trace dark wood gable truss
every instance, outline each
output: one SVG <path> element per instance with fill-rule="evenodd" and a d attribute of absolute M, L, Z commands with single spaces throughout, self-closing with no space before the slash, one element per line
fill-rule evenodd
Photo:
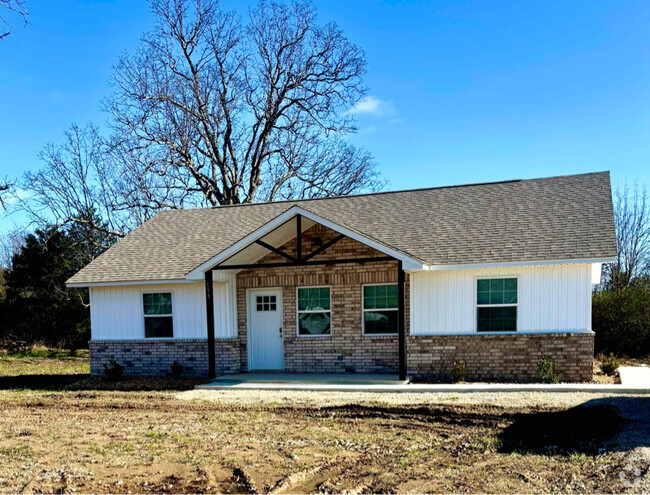
<path fill-rule="evenodd" d="M 347 263 L 356 263 L 386 261 L 394 260 L 394 258 L 387 256 L 382 256 L 358 258 L 351 258 L 320 260 L 313 261 L 313 258 L 327 250 L 331 246 L 343 239 L 345 235 L 341 234 L 334 238 L 307 254 L 303 254 L 302 237 L 302 215 L 296 215 L 296 238 L 297 250 L 295 257 L 263 241 L 263 237 L 253 242 L 278 255 L 287 260 L 283 262 L 260 263 L 244 264 L 225 264 L 228 260 L 241 252 L 245 247 L 217 265 L 210 269 L 216 270 L 259 268 L 288 267 L 295 266 L 324 265 Z M 292 220 L 290 218 L 285 224 Z"/>
<path fill-rule="evenodd" d="M 296 256 L 291 255 L 263 241 L 263 237 L 253 242 L 273 253 L 287 260 L 283 262 L 237 264 L 229 265 L 224 263 L 242 251 L 245 247 L 225 260 L 205 271 L 205 280 L 208 338 L 209 368 L 209 377 L 214 378 L 216 373 L 215 358 L 213 288 L 213 270 L 238 270 L 252 268 L 267 268 L 354 263 L 397 261 L 398 265 L 398 318 L 399 362 L 398 371 L 400 380 L 406 380 L 406 354 L 404 289 L 405 283 L 405 276 L 402 266 L 402 261 L 389 256 L 383 256 L 313 260 L 313 258 L 322 253 L 345 237 L 345 235 L 340 234 L 307 254 L 303 255 L 302 242 L 302 215 L 296 215 Z"/>

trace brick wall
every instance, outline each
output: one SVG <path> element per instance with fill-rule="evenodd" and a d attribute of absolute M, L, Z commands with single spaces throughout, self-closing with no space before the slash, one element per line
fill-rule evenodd
<path fill-rule="evenodd" d="M 112 358 L 125 367 L 124 374 L 132 376 L 164 376 L 170 374 L 172 362 L 177 361 L 183 366 L 183 376 L 194 377 L 208 377 L 208 363 L 207 340 L 178 340 L 148 340 L 126 341 L 90 341 L 91 376 L 98 377 L 103 375 L 103 364 L 107 362 Z M 217 375 L 235 373 L 239 372 L 241 366 L 239 358 L 239 342 L 236 338 L 228 340 L 216 340 L 215 345 L 216 365 Z"/>
<path fill-rule="evenodd" d="M 526 381 L 535 380 L 537 362 L 543 356 L 553 359 L 562 381 L 578 382 L 592 380 L 593 367 L 594 333 L 547 333 L 543 334 L 435 336 L 407 336 L 407 359 L 409 375 L 422 378 L 447 379 L 451 376 L 454 360 L 465 360 L 469 380 L 483 381 L 492 380 Z"/>
<path fill-rule="evenodd" d="M 286 372 L 305 373 L 333 373 L 346 372 L 369 373 L 397 373 L 398 349 L 397 337 L 364 337 L 361 330 L 362 296 L 362 284 L 397 282 L 397 261 L 388 261 L 313 266 L 250 269 L 238 273 L 237 280 L 238 322 L 242 366 L 243 371 L 248 369 L 246 348 L 247 338 L 246 305 L 246 290 L 251 288 L 282 287 L 284 362 Z M 298 337 L 296 325 L 296 287 L 319 286 L 331 286 L 332 331 L 330 336 L 308 337 Z M 344 238 L 313 259 L 318 260 L 345 258 L 385 256 L 384 254 L 348 238 Z M 303 253 L 308 253 L 339 234 L 320 225 L 316 225 L 303 233 Z M 295 255 L 296 246 L 295 239 L 282 247 L 284 251 Z M 284 261 L 278 255 L 270 254 L 259 262 L 271 262 Z"/>

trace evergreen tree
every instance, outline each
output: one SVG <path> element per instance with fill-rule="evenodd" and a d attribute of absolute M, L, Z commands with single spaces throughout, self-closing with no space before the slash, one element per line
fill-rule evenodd
<path fill-rule="evenodd" d="M 4 340 L 15 340 L 73 347 L 85 346 L 90 336 L 90 325 L 88 295 L 87 290 L 66 287 L 64 282 L 114 242 L 114 238 L 89 227 L 82 223 L 75 223 L 64 229 L 53 227 L 37 231 L 27 236 L 21 249 L 12 259 L 12 265 L 5 275 L 5 297 L 2 306 L 4 316 L 0 323 Z"/>

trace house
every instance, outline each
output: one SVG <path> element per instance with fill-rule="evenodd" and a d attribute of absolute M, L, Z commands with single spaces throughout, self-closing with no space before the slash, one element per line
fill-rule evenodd
<path fill-rule="evenodd" d="M 553 360 L 566 381 L 591 380 L 594 336 L 591 330 L 591 285 L 599 282 L 602 264 L 614 260 L 616 245 L 609 173 L 591 174 L 379 193 L 353 196 L 160 212 L 70 278 L 68 287 L 89 287 L 91 308 L 91 373 L 98 376 L 110 357 L 126 367 L 125 373 L 136 375 L 166 375 L 176 360 L 188 375 L 209 376 L 260 370 L 281 370 L 292 373 L 397 373 L 401 375 L 442 377 L 450 373 L 456 360 L 464 360 L 470 380 L 524 380 L 533 378 L 538 360 L 544 355 Z"/>

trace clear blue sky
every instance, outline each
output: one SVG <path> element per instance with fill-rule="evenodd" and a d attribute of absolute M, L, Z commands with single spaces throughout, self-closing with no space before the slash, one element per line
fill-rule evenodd
<path fill-rule="evenodd" d="M 398 189 L 610 170 L 615 184 L 635 180 L 650 185 L 650 2 L 587 1 L 551 2 L 508 1 L 423 2 L 318 0 L 320 21 L 336 21 L 348 37 L 367 52 L 370 98 L 360 118 L 360 132 L 352 140 L 373 152 L 391 189 Z M 16 25 L 11 36 L 0 43 L 0 176 L 20 176 L 24 170 L 39 168 L 37 153 L 47 141 L 58 141 L 71 122 L 105 122 L 98 102 L 111 91 L 106 81 L 119 52 L 134 48 L 142 32 L 154 23 L 144 0 L 78 1 L 26 0 L 31 13 L 29 26 Z M 248 2 L 223 1 L 223 7 L 244 9 Z"/>

